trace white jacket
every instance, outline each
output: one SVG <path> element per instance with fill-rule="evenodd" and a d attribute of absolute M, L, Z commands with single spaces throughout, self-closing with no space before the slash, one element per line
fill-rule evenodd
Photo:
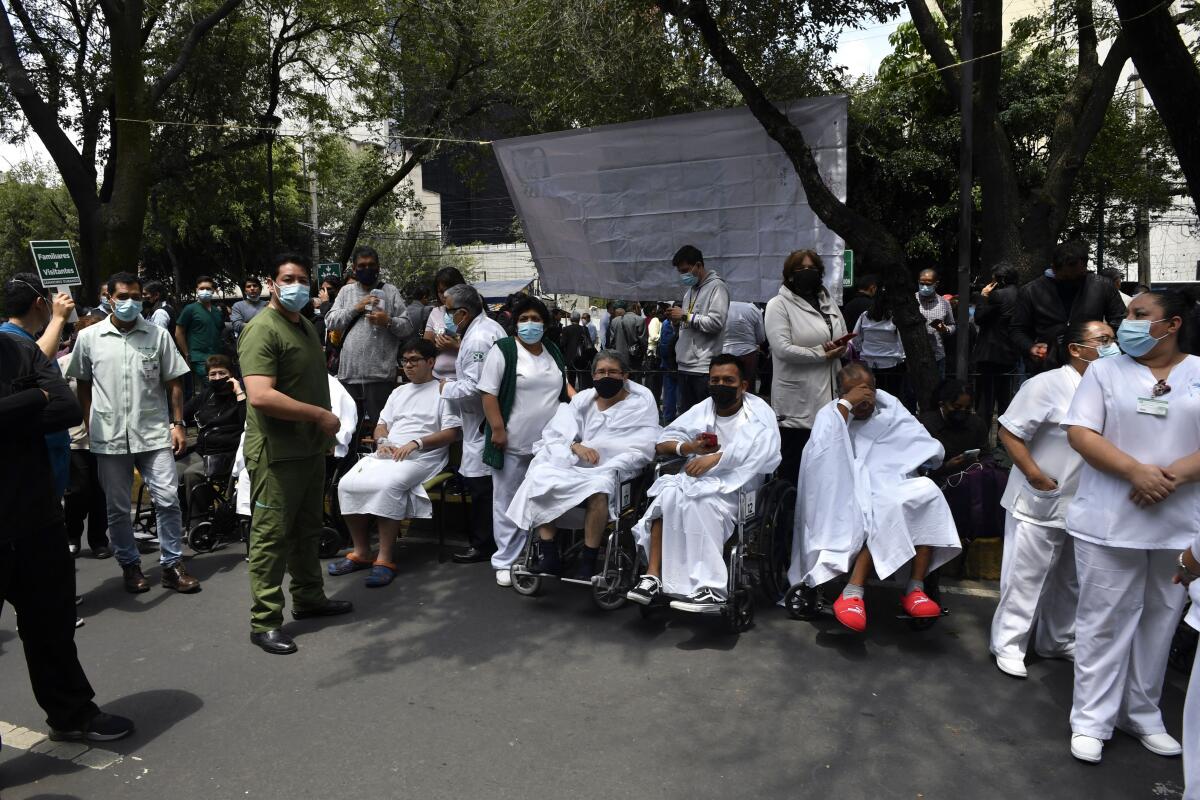
<path fill-rule="evenodd" d="M 785 286 L 781 286 L 777 295 L 768 302 L 765 317 L 766 333 L 771 352 L 773 369 L 771 403 L 780 420 L 780 427 L 811 429 L 818 411 L 836 397 L 835 379 L 840 366 L 840 359 L 826 359 L 823 344 L 847 334 L 846 324 L 837 306 L 827 292 L 822 294 L 820 312 Z"/>

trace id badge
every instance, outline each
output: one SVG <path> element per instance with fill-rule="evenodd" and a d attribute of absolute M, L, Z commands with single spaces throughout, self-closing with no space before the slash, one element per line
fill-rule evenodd
<path fill-rule="evenodd" d="M 158 382 L 160 375 L 160 367 L 157 359 L 143 359 L 141 366 L 141 373 L 143 378 L 148 381 L 154 382 Z"/>
<path fill-rule="evenodd" d="M 1168 413 L 1168 401 L 1161 398 L 1155 398 L 1139 397 L 1137 401 L 1137 413 L 1161 417 L 1166 417 Z"/>

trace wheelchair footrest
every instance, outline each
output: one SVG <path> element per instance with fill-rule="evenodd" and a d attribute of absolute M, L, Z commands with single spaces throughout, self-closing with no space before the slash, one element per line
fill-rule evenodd
<path fill-rule="evenodd" d="M 914 617 L 902 612 L 896 615 L 896 619 L 908 621 L 935 620 L 950 615 L 950 609 L 942 607 L 939 615 L 935 617 Z"/>

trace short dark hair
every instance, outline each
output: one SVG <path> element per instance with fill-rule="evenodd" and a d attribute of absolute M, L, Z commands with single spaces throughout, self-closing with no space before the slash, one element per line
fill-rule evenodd
<path fill-rule="evenodd" d="M 1123 282 L 1125 278 L 1125 272 L 1115 267 L 1108 267 L 1100 270 L 1099 275 L 1111 281 Z"/>
<path fill-rule="evenodd" d="M 147 281 L 143 288 L 143 292 L 148 295 L 153 294 L 165 297 L 167 294 L 167 288 L 163 282 L 156 280 Z"/>
<path fill-rule="evenodd" d="M 367 257 L 372 258 L 378 266 L 380 260 L 377 251 L 372 247 L 365 245 L 360 245 L 354 249 L 351 258 L 351 264 L 356 263 L 360 258 Z"/>
<path fill-rule="evenodd" d="M 336 276 L 327 275 L 325 278 L 321 279 L 319 286 L 322 286 L 326 284 L 330 285 L 331 289 L 336 290 L 340 289 L 342 285 L 342 281 Z"/>
<path fill-rule="evenodd" d="M 246 277 L 242 282 L 242 286 L 249 285 L 253 285 L 258 286 L 261 290 L 262 284 L 258 277 L 252 275 Z"/>
<path fill-rule="evenodd" d="M 453 286 L 465 284 L 465 279 L 461 272 L 455 267 L 449 266 L 440 268 L 435 274 L 433 283 L 435 291 L 440 286 L 442 291 Z"/>
<path fill-rule="evenodd" d="M 709 373 L 715 367 L 730 365 L 735 366 L 741 379 L 746 380 L 745 369 L 741 361 L 735 356 L 729 353 L 723 353 L 715 356 L 710 360 L 709 367 Z"/>
<path fill-rule="evenodd" d="M 121 271 L 113 274 L 109 277 L 106 284 L 106 288 L 109 295 L 113 294 L 116 290 L 117 284 L 133 285 L 137 285 L 140 291 L 144 285 L 141 278 L 136 274 L 126 271 Z"/>
<path fill-rule="evenodd" d="M 672 261 L 672 265 L 677 267 L 683 264 L 687 264 L 691 265 L 698 264 L 703 264 L 703 256 L 700 250 L 692 245 L 683 245 L 674 255 Z"/>
<path fill-rule="evenodd" d="M 215 282 L 211 276 L 205 275 L 201 275 L 196 277 L 194 285 L 198 288 L 200 284 L 205 283 L 211 283 L 215 286 Z"/>
<path fill-rule="evenodd" d="M 869 288 L 872 286 L 877 286 L 879 282 L 879 276 L 873 272 L 858 276 L 855 280 L 855 289 L 861 291 Z"/>
<path fill-rule="evenodd" d="M 423 338 L 414 338 L 406 342 L 401 349 L 401 355 L 416 351 L 423 359 L 435 359 L 438 354 L 436 346 L 430 341 Z"/>
<path fill-rule="evenodd" d="M 233 369 L 232 361 L 228 356 L 221 354 L 209 355 L 205 362 L 205 369 L 206 373 L 215 368 L 222 368 L 227 370 L 232 373 Z"/>
<path fill-rule="evenodd" d="M 312 264 L 310 259 L 302 253 L 294 252 L 284 252 L 273 257 L 270 264 L 270 274 L 273 280 L 277 278 L 281 267 L 286 264 L 294 264 L 301 267 L 311 276 L 312 270 Z"/>
<path fill-rule="evenodd" d="M 21 317 L 28 313 L 39 297 L 47 300 L 47 293 L 37 274 L 27 272 L 15 273 L 5 286 L 5 314 L 9 317 Z"/>
<path fill-rule="evenodd" d="M 954 401 L 964 394 L 970 397 L 974 397 L 974 389 L 968 384 L 955 378 L 949 378 L 941 381 L 936 390 L 933 398 L 935 406 L 941 403 L 948 403 Z"/>
<path fill-rule="evenodd" d="M 1008 286 L 1017 284 L 1019 280 L 1019 273 L 1015 266 L 1007 262 L 1000 262 L 993 268 L 992 273 L 994 278 L 1000 286 Z"/>
<path fill-rule="evenodd" d="M 511 309 L 512 318 L 515 324 L 522 314 L 532 310 L 539 314 L 543 323 L 550 323 L 550 318 L 549 311 L 544 303 L 538 298 L 528 295 L 520 295 L 520 297 L 513 302 Z"/>
<path fill-rule="evenodd" d="M 1077 264 L 1085 265 L 1088 259 L 1089 249 L 1087 243 L 1081 240 L 1071 240 L 1057 245 L 1053 251 L 1052 264 L 1055 270 Z"/>

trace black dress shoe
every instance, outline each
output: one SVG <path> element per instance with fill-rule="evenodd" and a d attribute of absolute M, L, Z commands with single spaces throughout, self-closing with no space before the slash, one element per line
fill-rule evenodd
<path fill-rule="evenodd" d="M 293 640 L 279 629 L 262 632 L 253 632 L 250 637 L 251 643 L 259 647 L 266 652 L 272 654 L 294 654 L 298 649 Z"/>
<path fill-rule="evenodd" d="M 334 600 L 329 600 L 322 606 L 311 609 L 294 609 L 292 613 L 293 619 L 300 620 L 308 618 L 334 616 L 349 613 L 353 610 L 353 605 L 350 601 Z"/>
<path fill-rule="evenodd" d="M 473 547 L 469 547 L 464 550 L 454 553 L 452 557 L 453 562 L 462 564 L 469 563 L 476 563 L 489 561 L 491 557 L 491 552 L 486 551 Z"/>
<path fill-rule="evenodd" d="M 113 554 L 112 550 L 107 547 L 101 547 L 92 551 L 92 557 L 96 559 L 104 559 L 111 558 Z"/>

